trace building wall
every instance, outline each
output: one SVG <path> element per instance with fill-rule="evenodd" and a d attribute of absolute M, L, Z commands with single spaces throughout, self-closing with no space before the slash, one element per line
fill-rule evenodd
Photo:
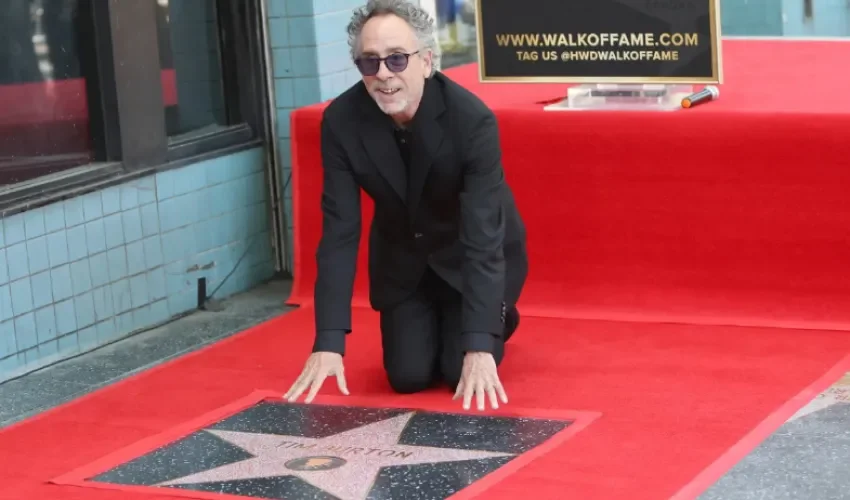
<path fill-rule="evenodd" d="M 270 240 L 263 150 L 255 149 L 204 161 L 0 219 L 0 381 L 114 341 L 137 330 L 147 329 L 196 308 L 198 278 L 207 278 L 207 290 L 218 298 L 249 289 L 274 274 L 273 254 Z"/>
<path fill-rule="evenodd" d="M 284 193 L 289 235 L 288 241 L 292 241 L 291 196 L 291 187 L 288 182 L 291 172 L 290 113 L 296 108 L 313 104 L 333 98 L 358 81 L 360 77 L 350 58 L 347 42 L 346 25 L 350 20 L 353 9 L 363 4 L 363 0 L 268 0 L 269 12 L 268 22 L 273 58 L 272 63 L 275 80 L 275 97 L 277 109 L 277 127 Z"/>
<path fill-rule="evenodd" d="M 140 330 L 150 328 L 196 308 L 198 278 L 207 278 L 207 290 L 219 298 L 248 289 L 273 275 L 274 269 L 262 149 L 256 149 L 172 170 L 29 211 L 0 220 L 0 381 L 93 349 Z M 333 98 L 360 79 L 350 60 L 345 28 L 353 11 L 363 0 L 268 0 L 270 41 L 272 47 L 277 123 L 287 216 L 291 214 L 289 115 L 293 109 Z M 171 12 L 172 23 L 183 24 L 187 32 L 207 29 L 209 17 L 181 11 Z M 190 49 L 179 34 L 169 38 L 176 63 Z M 195 110 L 200 117 L 215 111 L 199 106 Z M 208 72 L 198 70 L 196 77 L 203 79 Z M 291 239 L 291 216 L 288 222 Z"/>
<path fill-rule="evenodd" d="M 804 16 L 803 0 L 782 0 L 783 9 L 784 35 L 789 36 L 843 37 L 850 36 L 850 2 L 846 0 L 812 0 L 812 15 L 809 19 Z"/>
<path fill-rule="evenodd" d="M 748 36 L 779 36 L 783 34 L 782 10 L 782 2 L 778 0 L 721 0 L 721 31 L 723 35 Z"/>
<path fill-rule="evenodd" d="M 150 328 L 196 308 L 198 278 L 207 278 L 207 290 L 219 298 L 249 289 L 274 274 L 262 149 L 256 149 L 172 170 L 29 211 L 0 220 L 0 381 L 93 349 L 140 330 Z M 293 109 L 331 99 L 360 79 L 350 60 L 345 29 L 353 9 L 362 4 L 362 0 L 268 0 L 277 127 L 290 241 L 292 237 L 290 172 L 291 162 L 289 115 Z M 171 37 L 175 60 L 181 58 L 183 37 Z M 194 16 L 196 31 L 208 28 L 207 16 Z M 172 22 L 192 23 L 182 12 L 172 12 Z M 200 115 L 216 110 L 197 109 Z"/>
<path fill-rule="evenodd" d="M 850 36 L 850 3 L 846 0 L 812 0 L 812 15 L 809 19 L 805 15 L 805 0 L 721 0 L 722 31 L 724 35 L 747 36 L 842 37 Z"/>

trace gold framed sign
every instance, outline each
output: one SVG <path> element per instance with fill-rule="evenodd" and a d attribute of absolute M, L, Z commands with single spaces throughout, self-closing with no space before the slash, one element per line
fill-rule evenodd
<path fill-rule="evenodd" d="M 480 80 L 486 82 L 618 83 L 707 84 L 722 84 L 722 69 L 719 0 L 475 0 Z"/>

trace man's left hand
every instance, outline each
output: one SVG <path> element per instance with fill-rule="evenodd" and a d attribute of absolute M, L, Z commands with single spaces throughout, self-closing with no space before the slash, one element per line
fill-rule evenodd
<path fill-rule="evenodd" d="M 472 396 L 476 396 L 477 408 L 480 412 L 485 410 L 485 394 L 488 399 L 492 408 L 497 409 L 499 405 L 499 399 L 505 405 L 508 401 L 507 396 L 498 376 L 496 363 L 492 354 L 485 352 L 467 352 L 464 358 L 461 378 L 456 390 L 453 400 L 463 397 L 463 408 L 466 410 L 470 409 Z"/>

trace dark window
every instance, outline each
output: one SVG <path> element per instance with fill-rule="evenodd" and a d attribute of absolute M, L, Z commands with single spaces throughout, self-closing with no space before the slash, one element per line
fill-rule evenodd
<path fill-rule="evenodd" d="M 264 63 L 263 34 L 266 27 L 261 14 L 262 0 L 0 0 L 0 216 L 127 180 L 132 177 L 258 146 L 269 134 L 268 76 Z"/>
<path fill-rule="evenodd" d="M 223 82 L 222 59 L 219 40 L 219 26 L 217 4 L 216 0 L 156 0 L 158 8 L 157 19 L 160 64 L 163 81 L 163 99 L 166 112 L 166 131 L 171 141 L 178 141 L 187 135 L 194 135 L 214 131 L 227 124 Z"/>
<path fill-rule="evenodd" d="M 0 5 L 0 186 L 13 184 L 92 162 L 95 158 L 90 130 L 91 117 L 88 100 L 94 59 L 90 37 L 91 27 L 80 0 L 1 0 Z"/>

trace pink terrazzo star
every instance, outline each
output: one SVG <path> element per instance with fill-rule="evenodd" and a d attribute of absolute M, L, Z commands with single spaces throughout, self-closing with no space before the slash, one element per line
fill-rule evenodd
<path fill-rule="evenodd" d="M 206 431 L 251 453 L 253 458 L 161 483 L 158 486 L 168 486 L 285 476 L 294 476 L 342 500 L 361 500 L 366 498 L 379 472 L 382 467 L 448 462 L 512 456 L 506 453 L 404 445 L 398 444 L 399 437 L 414 413 L 412 412 L 323 438 L 311 438 L 214 430 Z"/>

